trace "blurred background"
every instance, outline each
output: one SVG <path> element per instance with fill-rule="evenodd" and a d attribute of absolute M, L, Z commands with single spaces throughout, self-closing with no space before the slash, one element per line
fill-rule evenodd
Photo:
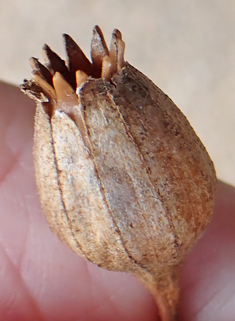
<path fill-rule="evenodd" d="M 193 1 L 183 0 L 179 1 L 171 0 L 162 1 L 158 0 L 119 0 L 115 1 L 105 0 L 39 0 L 27 0 L 9 1 L 0 0 L 0 79 L 17 85 L 21 83 L 24 78 L 29 78 L 31 72 L 28 61 L 31 56 L 42 59 L 41 48 L 45 42 L 65 59 L 61 34 L 69 33 L 89 57 L 90 53 L 90 42 L 93 28 L 96 23 L 101 27 L 109 44 L 112 30 L 117 27 L 123 33 L 123 38 L 126 43 L 126 60 L 146 75 L 168 95 L 185 114 L 206 147 L 215 165 L 218 177 L 228 183 L 235 185 L 235 38 L 235 1 L 229 0 L 201 0 Z"/>

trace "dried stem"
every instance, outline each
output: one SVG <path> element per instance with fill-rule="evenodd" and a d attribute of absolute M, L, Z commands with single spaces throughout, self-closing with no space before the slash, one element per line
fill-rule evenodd
<path fill-rule="evenodd" d="M 178 310 L 179 294 L 180 294 L 179 287 L 179 279 L 180 271 L 179 267 L 174 267 L 170 270 L 164 271 L 164 274 L 158 275 L 156 279 L 147 282 L 141 278 L 140 281 L 144 283 L 146 287 L 150 290 L 155 300 L 156 304 L 158 308 L 161 321 L 176 321 L 177 319 Z"/>

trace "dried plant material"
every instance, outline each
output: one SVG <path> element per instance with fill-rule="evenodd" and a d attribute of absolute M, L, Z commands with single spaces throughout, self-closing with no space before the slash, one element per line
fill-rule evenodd
<path fill-rule="evenodd" d="M 185 258 L 210 221 L 214 201 L 216 178 L 213 164 L 204 147 L 185 117 L 170 99 L 145 76 L 124 60 L 124 45 L 120 31 L 114 30 L 109 51 L 100 28 L 95 26 L 91 46 L 92 64 L 71 37 L 65 34 L 65 44 L 68 60 L 67 64 L 45 44 L 43 51 L 47 66 L 41 65 L 35 57 L 30 59 L 33 70 L 32 80 L 25 80 L 22 90 L 37 101 L 35 121 L 34 152 L 36 179 L 43 210 L 51 228 L 59 237 L 65 243 L 78 254 L 101 267 L 111 270 L 128 272 L 140 279 L 152 292 L 158 305 L 160 316 L 163 321 L 176 320 L 179 295 L 179 273 Z"/>

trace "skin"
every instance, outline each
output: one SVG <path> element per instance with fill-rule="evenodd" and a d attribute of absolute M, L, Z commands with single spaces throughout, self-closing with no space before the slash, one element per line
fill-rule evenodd
<path fill-rule="evenodd" d="M 0 196 L 0 320 L 9 321 L 32 320 L 36 321 L 51 320 L 59 321 L 70 320 L 91 321 L 120 320 L 125 321 L 158 320 L 158 314 L 153 299 L 146 289 L 134 278 L 124 273 L 118 273 L 106 271 L 84 261 L 58 240 L 56 236 L 51 232 L 41 210 L 35 183 L 32 154 L 33 138 L 33 119 L 35 108 L 35 104 L 15 87 L 4 83 L 0 84 Z M 179 320 L 204 321 L 234 320 L 235 310 L 235 298 L 234 294 L 235 278 L 235 254 L 234 250 L 235 240 L 235 188 L 220 182 L 217 187 L 217 198 L 213 218 L 211 224 L 202 238 L 191 253 L 184 267 L 182 274 L 182 291 L 179 312 Z"/>

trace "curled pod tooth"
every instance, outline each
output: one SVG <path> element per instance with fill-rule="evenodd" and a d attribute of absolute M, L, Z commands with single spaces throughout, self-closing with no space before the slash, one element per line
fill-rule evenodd
<path fill-rule="evenodd" d="M 65 35 L 66 48 L 68 60 L 67 65 L 48 46 L 44 46 L 47 68 L 32 57 L 33 79 L 25 82 L 21 87 L 30 97 L 34 97 L 37 102 L 35 121 L 34 152 L 36 179 L 42 206 L 49 225 L 59 238 L 80 255 L 101 267 L 111 270 L 128 272 L 140 279 L 152 292 L 158 305 L 160 316 L 163 321 L 176 320 L 179 295 L 179 273 L 186 256 L 210 222 L 214 202 L 216 179 L 213 164 L 205 148 L 185 117 L 172 101 L 144 75 L 124 60 L 124 44 L 120 31 L 114 30 L 109 51 L 100 28 L 96 26 L 93 32 L 91 51 L 92 60 L 91 64 L 70 36 Z"/>

